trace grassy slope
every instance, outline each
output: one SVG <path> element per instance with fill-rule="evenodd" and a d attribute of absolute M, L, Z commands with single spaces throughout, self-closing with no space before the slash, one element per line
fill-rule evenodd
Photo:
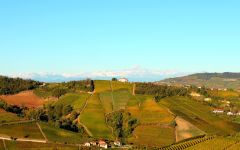
<path fill-rule="evenodd" d="M 136 95 L 129 100 L 127 107 L 127 109 L 133 116 L 138 118 L 138 119 L 142 124 L 147 123 L 151 123 L 170 124 L 173 120 L 174 118 L 163 105 L 159 105 L 152 100 L 152 96 L 140 95 Z M 174 137 L 174 128 L 170 127 L 166 127 L 154 125 L 139 125 L 135 130 L 133 134 L 134 134 L 134 136 L 128 139 L 128 141 L 138 145 L 161 146 L 165 146 L 173 143 L 175 138 Z"/>
<path fill-rule="evenodd" d="M 174 129 L 172 128 L 164 128 L 157 126 L 139 126 L 135 129 L 134 133 L 135 137 L 130 138 L 129 141 L 129 142 L 133 142 L 134 144 L 141 145 L 156 146 L 160 146 L 160 147 L 169 145 L 173 143 L 174 141 Z"/>
<path fill-rule="evenodd" d="M 4 141 L 6 142 L 6 146 L 8 149 L 9 150 L 78 150 L 78 147 L 76 146 L 69 146 L 61 144 L 45 143 L 47 144 L 41 143 L 25 142 L 8 141 Z"/>
<path fill-rule="evenodd" d="M 76 143 L 81 143 L 85 141 L 85 140 L 80 134 L 66 130 L 58 128 L 55 127 L 43 122 L 40 122 L 40 125 L 48 140 L 53 142 L 57 141 L 55 142 L 59 142 Z"/>
<path fill-rule="evenodd" d="M 69 104 L 76 110 L 78 110 L 82 108 L 86 100 L 90 95 L 91 94 L 83 93 L 69 93 L 65 95 L 59 99 L 56 103 L 57 104 L 69 105 Z"/>
<path fill-rule="evenodd" d="M 25 118 L 19 117 L 15 114 L 13 113 L 8 112 L 1 110 L 0 111 L 0 123 L 4 123 L 9 122 L 18 121 L 25 120 Z"/>
<path fill-rule="evenodd" d="M 113 107 L 114 111 L 120 110 L 121 109 L 125 109 L 126 106 L 128 102 L 131 97 L 131 95 L 128 90 L 123 90 L 125 89 L 121 90 L 113 91 L 113 101 L 114 99 L 113 103 Z"/>
<path fill-rule="evenodd" d="M 80 116 L 80 120 L 91 132 L 94 136 L 94 137 L 105 138 L 112 138 L 111 130 L 108 128 L 105 122 L 104 110 L 102 107 L 98 94 L 95 94 L 89 99 L 87 107 L 85 108 L 83 112 Z"/>
<path fill-rule="evenodd" d="M 148 96 L 144 102 L 142 103 L 141 108 L 141 122 L 144 123 L 165 123 L 167 124 L 173 121 L 174 117 L 172 115 L 163 105 L 159 104 L 158 104 L 153 100 L 151 96 Z"/>
<path fill-rule="evenodd" d="M 110 82 L 111 81 L 103 80 L 98 80 L 94 81 L 95 88 L 95 92 L 100 93 L 100 92 L 111 91 Z"/>
<path fill-rule="evenodd" d="M 113 111 L 112 95 L 112 92 L 103 92 L 99 94 L 99 97 L 102 105 L 104 109 L 105 113 L 109 113 Z"/>
<path fill-rule="evenodd" d="M 162 104 L 168 107 L 172 112 L 188 121 L 203 131 L 204 131 L 209 134 L 217 134 L 221 135 L 234 134 L 240 130 L 239 125 L 226 121 L 222 119 L 211 113 L 211 109 L 209 106 L 205 105 L 202 104 L 188 98 L 182 97 L 172 97 L 161 100 L 160 104 Z"/>
<path fill-rule="evenodd" d="M 132 93 L 133 85 L 130 83 L 124 83 L 116 81 L 111 81 L 112 86 L 113 90 L 116 90 L 125 89 L 129 90 L 130 93 Z"/>
<path fill-rule="evenodd" d="M 23 137 L 28 136 L 29 139 L 33 138 L 36 139 L 44 139 L 44 138 L 41 133 L 35 122 L 31 123 L 16 124 L 8 125 L 4 125 L 0 126 L 0 135 L 10 136 L 12 137 L 21 138 L 25 138 Z"/>

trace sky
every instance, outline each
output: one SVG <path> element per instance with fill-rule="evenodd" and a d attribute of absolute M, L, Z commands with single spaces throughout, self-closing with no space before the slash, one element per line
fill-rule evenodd
<path fill-rule="evenodd" d="M 39 74 L 44 75 L 49 74 L 70 75 L 77 76 L 98 73 L 111 73 L 115 75 L 122 72 L 135 72 L 134 76 L 142 71 L 145 76 L 149 75 L 176 74 L 200 72 L 239 72 L 240 68 L 239 58 L 240 54 L 240 0 L 142 0 L 40 0 L 26 0 L 22 1 L 16 0 L 2 0 L 0 3 L 0 74 L 5 75 L 10 75 L 29 76 L 32 74 Z"/>

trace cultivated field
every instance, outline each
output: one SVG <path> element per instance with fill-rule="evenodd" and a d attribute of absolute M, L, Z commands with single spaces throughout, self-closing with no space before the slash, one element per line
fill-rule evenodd
<path fill-rule="evenodd" d="M 13 122 L 18 121 L 25 120 L 25 118 L 19 117 L 15 114 L 14 113 L 6 112 L 5 110 L 1 109 L 0 110 L 0 125 L 2 123 Z"/>
<path fill-rule="evenodd" d="M 128 90 L 116 90 L 118 91 L 113 91 L 113 110 L 116 111 L 121 109 L 125 109 L 128 102 L 131 96 L 131 95 Z"/>
<path fill-rule="evenodd" d="M 62 104 L 63 106 L 68 105 L 70 105 L 74 108 L 72 109 L 79 110 L 84 106 L 84 105 L 87 99 L 90 95 L 91 94 L 83 93 L 69 93 L 63 96 L 54 104 L 58 105 L 56 104 Z"/>
<path fill-rule="evenodd" d="M 192 124 L 194 125 L 201 130 L 209 134 L 225 135 L 234 134 L 240 131 L 240 125 L 233 123 L 230 122 L 211 113 L 212 108 L 206 105 L 204 105 L 200 103 L 185 97 L 169 97 L 171 98 L 166 98 L 160 101 L 160 104 L 164 105 L 169 108 L 172 112 L 178 116 L 180 116 L 184 119 L 188 121 Z"/>
<path fill-rule="evenodd" d="M 38 127 L 35 122 L 30 122 L 32 123 L 21 123 L 17 124 L 1 125 L 0 128 L 0 135 L 2 136 L 18 138 L 22 138 L 35 139 L 40 139 L 44 140 L 44 138 L 41 133 Z"/>
<path fill-rule="evenodd" d="M 135 130 L 133 134 L 134 136 L 130 138 L 129 139 L 128 141 L 137 145 L 141 145 L 156 146 L 161 147 L 169 145 L 173 143 L 174 143 L 175 137 L 174 132 L 174 128 L 167 127 L 165 128 L 157 126 L 138 126 Z"/>
<path fill-rule="evenodd" d="M 146 100 L 143 101 L 140 108 L 140 119 L 141 123 L 156 123 L 169 124 L 174 120 L 174 116 L 170 113 L 166 107 L 160 104 L 157 104 L 153 99 L 151 96 L 145 96 Z"/>
<path fill-rule="evenodd" d="M 86 139 L 81 135 L 77 133 L 62 129 L 58 128 L 55 127 L 43 122 L 41 122 L 39 123 L 48 140 L 52 142 L 60 142 L 65 143 L 63 142 L 72 143 L 81 143 L 85 141 Z"/>
<path fill-rule="evenodd" d="M 176 136 L 176 142 L 178 142 L 182 140 L 194 137 L 201 135 L 204 135 L 205 133 L 187 121 L 183 119 L 180 117 L 176 117 L 175 120 L 177 125 L 175 129 L 176 131 L 175 130 Z"/>
<path fill-rule="evenodd" d="M 100 92 L 111 91 L 110 81 L 104 80 L 95 80 L 94 83 L 95 88 L 95 92 L 99 93 Z"/>
<path fill-rule="evenodd" d="M 48 143 L 44 144 L 46 143 L 41 143 L 27 142 L 23 142 L 9 141 L 5 141 L 7 149 L 10 150 L 78 150 L 78 147 L 76 146 L 70 146 L 62 144 Z"/>
<path fill-rule="evenodd" d="M 113 110 L 113 103 L 112 96 L 112 92 L 101 92 L 103 93 L 99 93 L 99 97 L 102 105 L 104 109 L 105 113 L 111 113 Z"/>
<path fill-rule="evenodd" d="M 33 108 L 38 107 L 43 105 L 44 101 L 43 99 L 37 96 L 32 92 L 34 91 L 26 91 L 13 95 L 1 95 L 0 98 L 7 102 L 9 104 L 21 106 L 27 106 L 25 107 Z"/>
<path fill-rule="evenodd" d="M 94 137 L 105 138 L 112 138 L 112 136 L 111 129 L 107 126 L 105 121 L 104 110 L 102 107 L 98 94 L 94 94 L 88 101 L 88 103 L 82 114 L 80 114 L 80 122 L 84 124 L 90 131 L 93 135 Z"/>
<path fill-rule="evenodd" d="M 201 150 L 205 149 L 210 150 L 225 150 L 223 149 L 239 150 L 238 144 L 236 143 L 239 143 L 239 139 L 234 138 L 230 137 L 217 137 L 215 138 L 211 139 L 213 140 L 208 140 L 204 142 L 202 142 L 194 146 L 188 148 L 185 150 Z"/>
<path fill-rule="evenodd" d="M 132 93 L 133 88 L 133 84 L 129 83 L 124 83 L 117 81 L 111 81 L 113 91 L 114 90 L 118 90 L 125 89 L 129 90 L 130 93 Z"/>

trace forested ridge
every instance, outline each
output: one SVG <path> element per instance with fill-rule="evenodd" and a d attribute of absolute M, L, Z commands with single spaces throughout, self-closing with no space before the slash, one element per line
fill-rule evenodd
<path fill-rule="evenodd" d="M 7 94 L 13 94 L 26 90 L 31 90 L 38 87 L 43 83 L 40 82 L 31 80 L 27 80 L 19 78 L 11 78 L 3 76 L 0 76 L 0 95 Z"/>

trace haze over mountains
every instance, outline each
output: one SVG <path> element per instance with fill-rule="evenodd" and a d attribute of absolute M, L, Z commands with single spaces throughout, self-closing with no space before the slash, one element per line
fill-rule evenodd
<path fill-rule="evenodd" d="M 173 77 L 177 77 L 189 74 L 190 73 L 179 72 L 181 71 L 169 70 L 159 70 L 147 69 L 137 66 L 131 68 L 119 70 L 107 70 L 90 72 L 70 73 L 33 73 L 15 74 L 10 76 L 13 77 L 18 77 L 26 79 L 31 79 L 44 82 L 59 82 L 75 80 L 80 80 L 88 78 L 95 79 L 106 79 L 108 80 L 114 77 L 118 78 L 122 77 L 126 77 L 127 78 L 131 81 L 152 82 L 157 81 L 164 79 Z"/>

